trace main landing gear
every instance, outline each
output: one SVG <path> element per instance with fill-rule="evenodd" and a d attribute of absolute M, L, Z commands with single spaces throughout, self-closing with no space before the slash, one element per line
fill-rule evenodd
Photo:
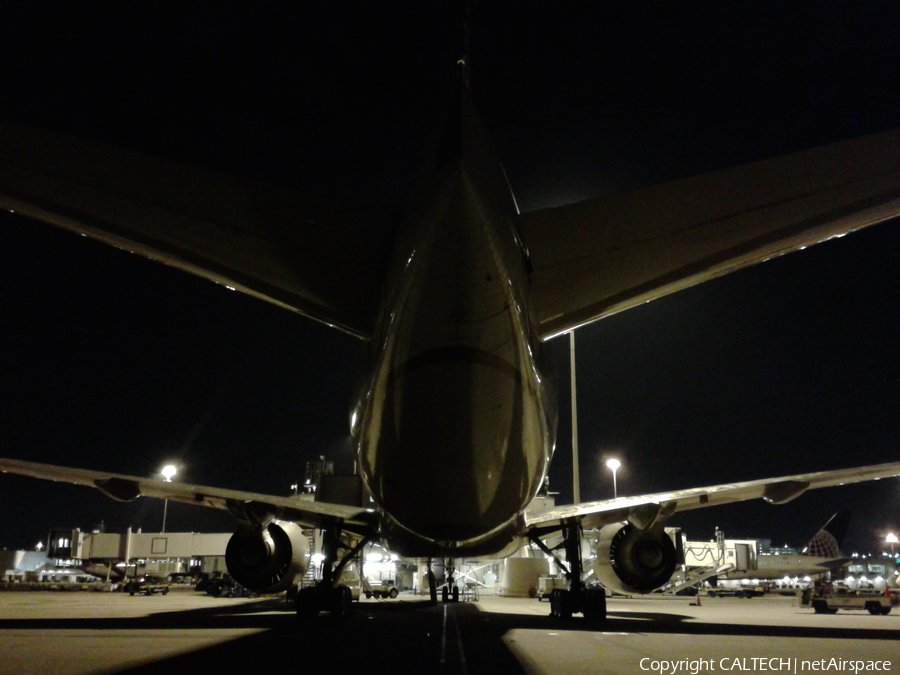
<path fill-rule="evenodd" d="M 299 589 L 294 601 L 297 617 L 304 620 L 310 620 L 318 616 L 320 612 L 325 611 L 336 617 L 345 617 L 350 613 L 352 605 L 352 594 L 349 587 L 342 585 L 336 585 L 347 563 L 370 541 L 370 537 L 365 537 L 350 550 L 340 539 L 341 521 L 336 521 L 326 525 L 323 529 L 322 553 L 324 558 L 322 564 L 322 579 L 316 586 Z M 341 549 L 348 550 L 338 563 Z"/>
<path fill-rule="evenodd" d="M 321 583 L 313 587 L 299 588 L 295 601 L 295 607 L 298 618 L 310 620 L 318 616 L 320 612 L 327 611 L 336 617 L 345 617 L 350 613 L 352 604 L 352 596 L 350 588 L 346 586 L 328 587 Z"/>
<path fill-rule="evenodd" d="M 601 587 L 587 588 L 582 580 L 583 570 L 581 551 L 581 539 L 582 531 L 579 521 L 564 522 L 562 528 L 563 542 L 553 550 L 548 548 L 535 532 L 530 535 L 531 540 L 545 553 L 553 558 L 564 572 L 569 584 L 569 589 L 552 589 L 550 596 L 551 617 L 563 620 L 570 620 L 575 613 L 582 613 L 585 618 L 592 621 L 602 621 L 606 619 L 606 591 Z M 556 554 L 556 550 L 564 547 L 566 558 L 564 563 Z"/>
<path fill-rule="evenodd" d="M 586 619 L 593 621 L 603 621 L 606 617 L 606 599 L 605 588 L 587 588 L 583 587 L 579 589 L 552 589 L 550 597 L 550 603 L 551 607 L 550 616 L 558 619 L 567 620 L 571 619 L 574 613 L 582 613 Z"/>

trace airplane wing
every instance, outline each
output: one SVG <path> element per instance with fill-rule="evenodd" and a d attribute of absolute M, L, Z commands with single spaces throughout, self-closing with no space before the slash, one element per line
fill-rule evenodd
<path fill-rule="evenodd" d="M 531 256 L 533 272 L 531 289 L 541 336 L 546 339 L 568 330 L 737 269 L 900 215 L 900 128 L 881 133 L 627 193 L 523 214 L 520 219 L 520 231 Z"/>
<path fill-rule="evenodd" d="M 358 212 L 345 205 L 325 207 L 311 197 L 59 134 L 0 120 L 0 207 L 60 226 L 216 281 L 366 339 L 370 336 L 396 223 L 370 211 Z M 548 337 L 736 269 L 900 215 L 900 129 L 883 133 L 619 195 L 523 214 L 519 224 L 532 261 L 531 291 L 542 338 Z"/>
<path fill-rule="evenodd" d="M 254 519 L 263 520 L 270 516 L 279 520 L 295 522 L 304 527 L 317 528 L 330 519 L 340 518 L 347 530 L 366 529 L 373 521 L 375 514 L 371 509 L 303 500 L 295 497 L 284 497 L 165 481 L 118 474 L 0 458 L 0 472 L 16 474 L 92 487 L 119 501 L 131 501 L 141 496 L 166 499 L 196 505 L 228 510 L 240 520 Z"/>
<path fill-rule="evenodd" d="M 364 338 L 370 336 L 393 236 L 391 219 L 370 211 L 358 212 L 346 205 L 324 205 L 312 197 L 76 138 L 0 120 L 0 207 L 65 228 L 229 286 Z"/>
<path fill-rule="evenodd" d="M 805 490 L 900 476 L 900 462 L 854 468 L 804 474 L 697 488 L 633 497 L 626 497 L 559 507 L 532 517 L 526 517 L 526 525 L 529 530 L 553 529 L 564 520 L 579 519 L 585 529 L 595 529 L 609 524 L 627 521 L 642 530 L 664 521 L 677 512 L 759 498 L 774 504 L 781 504 L 800 496 Z"/>

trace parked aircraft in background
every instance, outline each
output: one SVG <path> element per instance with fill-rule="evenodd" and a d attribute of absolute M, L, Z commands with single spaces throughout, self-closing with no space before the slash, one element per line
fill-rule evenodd
<path fill-rule="evenodd" d="M 820 575 L 837 572 L 849 563 L 852 559 L 843 556 L 841 547 L 851 515 L 849 511 L 842 511 L 834 514 L 813 537 L 799 554 L 785 554 L 759 555 L 757 559 L 757 570 L 734 570 L 726 572 L 723 576 L 727 579 L 778 579 Z"/>
<path fill-rule="evenodd" d="M 288 588 L 305 573 L 308 549 L 300 527 L 324 529 L 322 585 L 297 594 L 297 613 L 347 612 L 351 593 L 338 583 L 344 566 L 372 540 L 404 556 L 448 559 L 508 555 L 530 541 L 558 559 L 570 580 L 570 589 L 555 591 L 551 604 L 554 616 L 605 617 L 605 593 L 582 583 L 581 530 L 599 528 L 597 552 L 603 585 L 625 593 L 647 593 L 667 583 L 675 568 L 677 553 L 663 526 L 676 512 L 757 498 L 780 505 L 810 489 L 900 475 L 900 462 L 562 506 L 529 520 L 524 512 L 542 484 L 555 446 L 556 412 L 542 351 L 545 341 L 590 322 L 755 263 L 900 215 L 900 129 L 637 191 L 519 215 L 488 135 L 475 112 L 468 86 L 466 53 L 460 54 L 451 102 L 400 223 L 373 230 L 367 215 L 305 196 L 13 123 L 0 123 L 0 207 L 147 256 L 294 311 L 368 341 L 368 362 L 350 421 L 361 474 L 320 490 L 317 502 L 5 459 L 0 470 L 96 487 L 115 499 L 130 500 L 142 495 L 225 509 L 235 516 L 238 526 L 226 553 L 229 571 L 242 586 L 269 593 Z M 565 560 L 542 541 L 561 533 Z"/>

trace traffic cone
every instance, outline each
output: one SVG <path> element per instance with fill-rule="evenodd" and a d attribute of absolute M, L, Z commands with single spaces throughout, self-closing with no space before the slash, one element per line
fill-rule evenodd
<path fill-rule="evenodd" d="M 698 592 L 696 596 L 696 602 L 692 602 L 691 601 L 690 606 L 698 606 L 698 607 L 702 606 L 701 601 L 700 591 L 698 589 Z"/>

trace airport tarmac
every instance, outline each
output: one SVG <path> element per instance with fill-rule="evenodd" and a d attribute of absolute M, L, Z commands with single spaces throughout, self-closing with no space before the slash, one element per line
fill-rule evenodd
<path fill-rule="evenodd" d="M 535 600 L 488 597 L 476 602 L 434 606 L 414 596 L 403 596 L 393 601 L 363 600 L 346 620 L 323 616 L 311 624 L 302 624 L 277 600 L 220 599 L 186 591 L 148 597 L 111 593 L 0 592 L 0 675 L 112 673 L 146 674 L 177 673 L 347 673 L 543 674 L 668 675 L 656 661 L 683 661 L 676 675 L 702 668 L 699 672 L 854 673 L 843 661 L 879 662 L 880 672 L 900 675 L 900 612 L 880 617 L 857 611 L 820 616 L 792 605 L 791 597 L 703 599 L 701 607 L 692 606 L 693 598 L 610 599 L 608 621 L 595 627 L 578 617 L 567 623 L 548 618 L 549 604 Z M 816 667 L 803 661 L 823 661 Z"/>

